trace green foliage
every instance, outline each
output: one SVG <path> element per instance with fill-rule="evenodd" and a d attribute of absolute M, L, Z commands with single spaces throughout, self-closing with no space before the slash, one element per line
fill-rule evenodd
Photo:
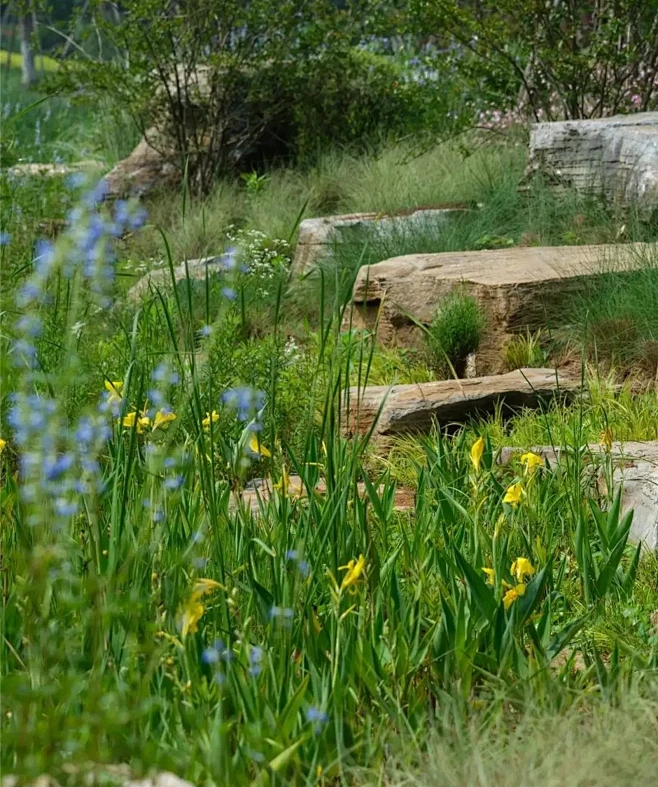
<path fill-rule="evenodd" d="M 453 42 L 452 56 L 454 64 L 474 93 L 498 109 L 519 107 L 536 120 L 598 117 L 636 109 L 646 110 L 655 105 L 658 44 L 658 3 L 654 0 L 609 0 L 596 4 L 588 0 L 548 4 L 534 0 L 510 0 L 467 3 L 457 0 L 417 1 L 411 5 L 419 32 L 431 30 Z"/>
<path fill-rule="evenodd" d="M 523 368 L 543 367 L 547 361 L 547 354 L 541 344 L 543 336 L 541 329 L 532 334 L 528 328 L 525 335 L 521 334 L 513 337 L 508 343 L 505 348 L 504 353 L 505 362 L 508 369 L 512 370 Z"/>
<path fill-rule="evenodd" d="M 89 34 L 106 38 L 115 57 L 83 64 L 71 59 L 67 72 L 52 82 L 62 88 L 92 98 L 108 95 L 122 111 L 128 111 L 143 129 L 150 129 L 149 141 L 186 175 L 189 188 L 206 193 L 218 175 L 253 171 L 283 160 L 313 159 L 328 146 L 354 145 L 362 150 L 386 136 L 399 136 L 426 126 L 430 117 L 447 117 L 443 104 L 433 114 L 424 108 L 428 94 L 416 83 L 404 81 L 396 65 L 391 60 L 354 49 L 353 42 L 386 10 L 370 1 L 339 8 L 329 0 L 276 2 L 260 0 L 246 4 L 234 0 L 219 5 L 209 0 L 193 0 L 173 16 L 165 0 L 133 0 L 130 12 L 110 21 L 102 14 L 104 2 L 92 3 L 95 23 Z"/>
<path fill-rule="evenodd" d="M 452 367 L 459 377 L 463 375 L 467 356 L 477 350 L 484 330 L 486 326 L 484 317 L 480 311 L 476 299 L 460 291 L 455 291 L 443 299 L 438 308 L 436 316 L 427 330 L 427 341 L 433 363 L 437 368 L 445 370 L 446 366 Z"/>
<path fill-rule="evenodd" d="M 587 349 L 592 358 L 600 358 L 624 368 L 642 368 L 655 375 L 658 366 L 658 270 L 654 253 L 647 251 L 639 262 L 638 269 L 631 272 L 614 270 L 614 260 L 611 269 L 587 284 L 565 306 L 566 318 L 572 329 L 572 333 Z"/>

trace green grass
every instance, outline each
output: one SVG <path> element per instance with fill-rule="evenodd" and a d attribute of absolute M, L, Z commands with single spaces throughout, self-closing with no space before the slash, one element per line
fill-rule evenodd
<path fill-rule="evenodd" d="M 511 783 L 540 784 L 550 787 L 583 787 L 594 784 L 604 787 L 621 787 L 653 780 L 658 764 L 658 748 L 654 731 L 658 722 L 658 704 L 653 690 L 648 689 L 645 696 L 633 694 L 622 698 L 618 705 L 592 705 L 586 700 L 566 714 L 553 714 L 529 709 L 512 724 L 483 722 L 477 719 L 463 729 L 447 719 L 429 744 L 427 753 L 403 752 L 390 759 L 382 770 L 383 774 L 359 774 L 358 784 L 384 784 L 393 787 L 432 787 L 442 785 L 454 787 L 505 787 Z"/>
<path fill-rule="evenodd" d="M 97 161 L 108 168 L 127 155 L 137 143 L 140 135 L 128 117 L 118 117 L 105 106 L 91 107 L 69 98 L 52 94 L 38 84 L 30 89 L 20 84 L 20 71 L 0 68 L 0 91 L 3 117 L 2 167 L 23 162 L 62 162 Z"/>
<path fill-rule="evenodd" d="M 0 67 L 8 68 L 19 70 L 22 68 L 23 61 L 22 54 L 0 49 Z M 37 72 L 48 73 L 57 71 L 59 67 L 58 61 L 53 58 L 39 54 L 35 56 L 35 64 Z"/>

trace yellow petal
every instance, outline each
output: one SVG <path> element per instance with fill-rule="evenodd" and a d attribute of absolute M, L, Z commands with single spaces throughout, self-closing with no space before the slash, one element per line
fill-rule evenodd
<path fill-rule="evenodd" d="M 543 459 L 538 455 L 532 452 L 528 452 L 521 455 L 520 460 L 525 466 L 526 473 L 532 473 L 537 468 L 543 465 Z"/>
<path fill-rule="evenodd" d="M 261 444 L 256 433 L 252 433 L 249 443 L 249 448 L 252 453 L 257 454 L 261 458 L 267 458 L 271 457 L 271 453 L 265 446 Z"/>
<path fill-rule="evenodd" d="M 511 605 L 518 597 L 517 593 L 516 588 L 511 588 L 513 589 L 508 590 L 503 597 L 503 602 L 505 610 L 508 610 Z"/>
<path fill-rule="evenodd" d="M 495 579 L 495 574 L 494 569 L 486 567 L 482 567 L 481 569 L 486 575 L 486 580 L 488 585 L 494 585 Z"/>
<path fill-rule="evenodd" d="M 353 559 L 349 561 L 348 565 L 346 566 L 347 572 L 341 584 L 341 590 L 357 583 L 365 568 L 365 558 L 363 554 L 361 554 L 356 562 Z"/>
<path fill-rule="evenodd" d="M 198 628 L 198 623 L 205 611 L 205 607 L 199 602 L 197 597 L 193 595 L 185 604 L 182 610 L 181 619 L 181 633 L 184 638 L 189 633 L 195 633 Z"/>
<path fill-rule="evenodd" d="M 529 577 L 535 574 L 535 569 L 529 560 L 523 557 L 519 557 L 512 563 L 511 570 L 512 575 L 515 576 L 519 583 L 523 582 L 525 577 Z"/>
<path fill-rule="evenodd" d="M 2 454 L 6 446 L 6 440 L 0 438 L 0 454 Z"/>
<path fill-rule="evenodd" d="M 106 389 L 110 395 L 110 398 L 116 398 L 120 399 L 122 395 L 124 385 L 123 381 L 105 381 L 104 385 Z"/>
<path fill-rule="evenodd" d="M 122 425 L 127 428 L 131 428 L 134 427 L 137 416 L 137 412 L 133 412 L 125 415 L 122 421 Z"/>
<path fill-rule="evenodd" d="M 176 420 L 177 416 L 172 412 L 166 412 L 160 409 L 155 415 L 153 425 L 153 430 L 160 428 L 165 428 L 171 421 Z"/>
<path fill-rule="evenodd" d="M 513 507 L 516 507 L 521 501 L 524 491 L 521 482 L 518 482 L 508 487 L 502 501 L 509 504 Z"/>
<path fill-rule="evenodd" d="M 207 578 L 201 578 L 196 581 L 193 590 L 193 595 L 203 595 L 209 592 L 214 589 L 220 588 L 224 587 L 220 583 L 214 580 Z"/>
<path fill-rule="evenodd" d="M 480 468 L 481 460 L 483 455 L 485 443 L 481 436 L 473 445 L 470 452 L 470 458 L 476 472 L 479 472 Z"/>
<path fill-rule="evenodd" d="M 206 429 L 210 428 L 211 423 L 215 423 L 219 418 L 219 414 L 214 409 L 211 413 L 207 413 L 205 418 L 202 421 L 202 426 Z"/>

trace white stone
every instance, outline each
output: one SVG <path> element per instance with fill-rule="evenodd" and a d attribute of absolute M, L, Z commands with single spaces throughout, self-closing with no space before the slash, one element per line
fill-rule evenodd
<path fill-rule="evenodd" d="M 541 172 L 559 183 L 584 191 L 592 192 L 611 200 L 650 207 L 658 206 L 658 112 L 614 116 L 602 119 L 569 121 L 536 124 L 531 131 L 528 173 Z"/>

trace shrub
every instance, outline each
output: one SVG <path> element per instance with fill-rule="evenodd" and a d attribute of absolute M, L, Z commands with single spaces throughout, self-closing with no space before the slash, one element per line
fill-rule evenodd
<path fill-rule="evenodd" d="M 143 132 L 149 130 L 148 142 L 188 176 L 190 187 L 206 192 L 218 175 L 250 172 L 277 161 L 307 157 L 328 146 L 359 144 L 362 148 L 387 135 L 404 133 L 423 124 L 430 115 L 421 98 L 422 85 L 403 80 L 400 68 L 389 59 L 353 48 L 377 8 L 368 1 L 346 12 L 327 0 L 278 3 L 266 0 L 246 4 L 235 0 L 219 4 L 205 0 L 191 0 L 174 16 L 166 0 L 136 0 L 118 21 L 109 21 L 102 13 L 103 2 L 91 3 L 97 14 L 95 25 L 119 53 L 115 60 L 88 62 L 80 69 L 73 61 L 66 74 L 57 78 L 58 86 L 94 100 L 99 95 L 113 96 L 116 107 L 129 111 Z M 442 94 L 432 91 L 440 103 Z"/>
<path fill-rule="evenodd" d="M 484 319 L 474 298 L 462 292 L 454 292 L 445 298 L 428 330 L 428 344 L 432 361 L 438 370 L 445 372 L 448 365 L 459 376 L 463 376 L 468 355 L 475 352 L 480 342 L 485 325 Z"/>

